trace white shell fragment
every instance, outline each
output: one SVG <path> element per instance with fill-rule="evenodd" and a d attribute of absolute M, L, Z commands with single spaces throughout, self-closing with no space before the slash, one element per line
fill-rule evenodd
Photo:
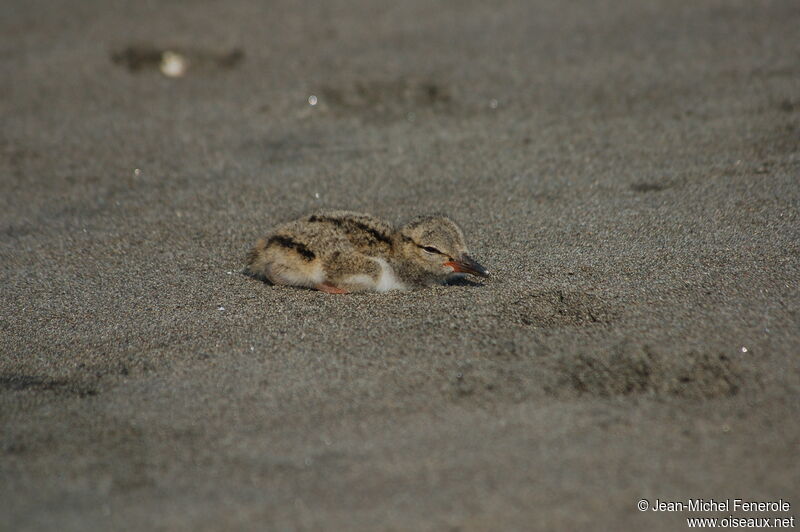
<path fill-rule="evenodd" d="M 184 56 L 176 52 L 168 51 L 164 51 L 162 54 L 162 58 L 159 66 L 160 70 L 165 76 L 175 78 L 183 76 L 186 72 L 188 65 L 188 63 Z"/>

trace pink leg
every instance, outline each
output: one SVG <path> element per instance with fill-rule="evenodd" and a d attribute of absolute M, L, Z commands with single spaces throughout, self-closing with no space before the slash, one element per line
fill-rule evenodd
<path fill-rule="evenodd" d="M 320 283 L 316 288 L 321 291 L 331 294 L 345 294 L 349 293 L 348 291 L 334 286 L 326 283 Z"/>

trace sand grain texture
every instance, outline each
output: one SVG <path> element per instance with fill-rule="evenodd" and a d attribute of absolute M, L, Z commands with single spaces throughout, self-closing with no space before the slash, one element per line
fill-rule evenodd
<path fill-rule="evenodd" d="M 800 182 L 800 4 L 794 1 L 498 2 L 193 2 L 15 2 L 0 5 L 0 440 L 0 530 L 377 530 L 684 529 L 684 515 L 636 512 L 638 499 L 787 499 L 800 508 L 800 416 Z M 446 211 L 463 225 L 475 257 L 496 275 L 488 281 L 413 292 L 336 297 L 311 291 L 267 286 L 239 274 L 248 248 L 273 225 L 321 207 L 367 211 L 397 222 L 421 212 Z M 166 49 L 181 52 L 189 63 L 184 76 L 173 80 L 159 73 L 158 54 Z"/>

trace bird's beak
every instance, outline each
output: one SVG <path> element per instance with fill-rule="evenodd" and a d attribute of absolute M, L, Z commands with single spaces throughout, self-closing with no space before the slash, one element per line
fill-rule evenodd
<path fill-rule="evenodd" d="M 489 277 L 489 272 L 481 265 L 469 256 L 465 254 L 458 259 L 451 261 L 445 262 L 444 265 L 449 266 L 456 272 L 463 273 L 467 273 L 482 277 Z"/>

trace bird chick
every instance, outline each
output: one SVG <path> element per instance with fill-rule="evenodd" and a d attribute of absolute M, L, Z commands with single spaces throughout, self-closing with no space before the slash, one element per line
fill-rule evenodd
<path fill-rule="evenodd" d="M 248 255 L 245 273 L 256 278 L 276 284 L 313 288 L 330 293 L 401 290 L 440 284 L 457 275 L 470 274 L 488 278 L 488 271 L 469 256 L 463 233 L 455 222 L 443 215 L 422 216 L 396 229 L 373 215 L 345 211 L 325 211 L 311 214 L 278 227 L 266 237 L 259 240 Z"/>

